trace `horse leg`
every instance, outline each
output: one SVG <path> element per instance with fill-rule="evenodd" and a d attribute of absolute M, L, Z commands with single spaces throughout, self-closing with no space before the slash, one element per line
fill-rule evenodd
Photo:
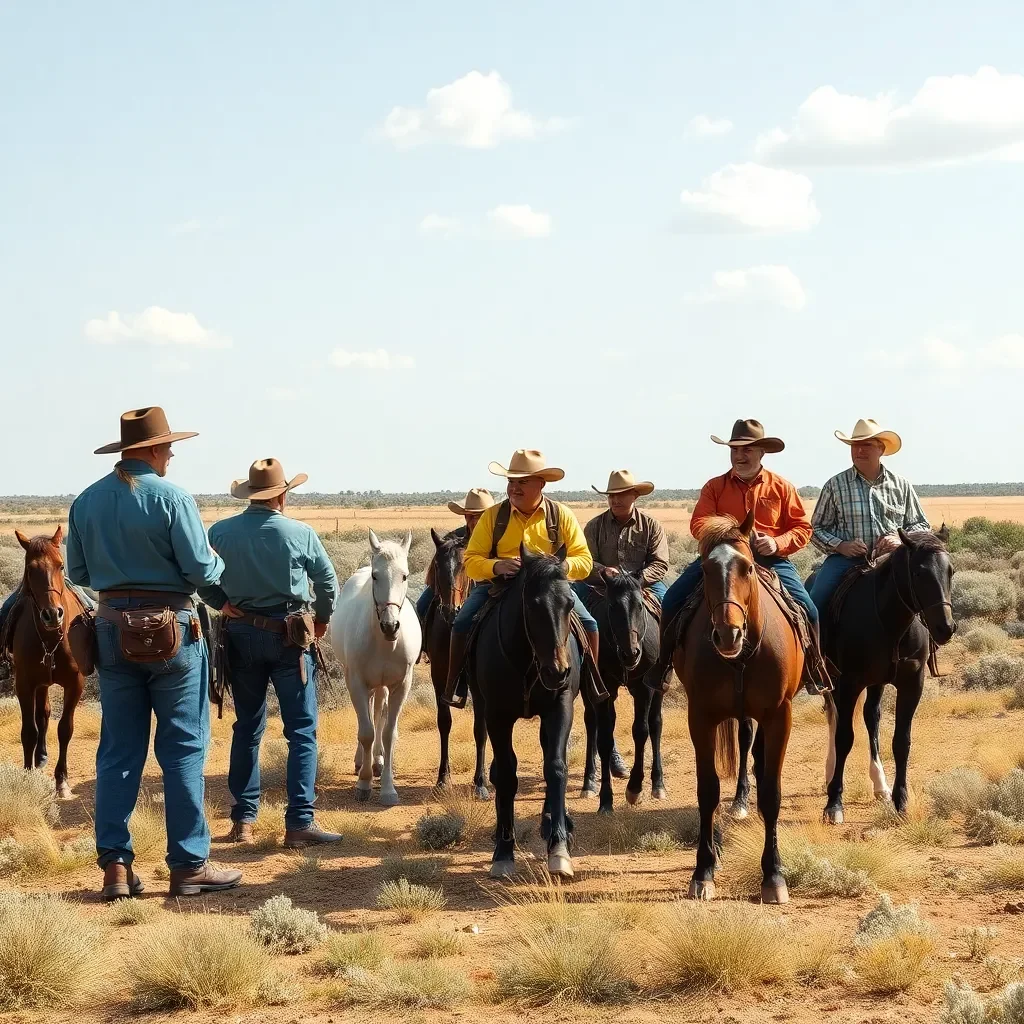
<path fill-rule="evenodd" d="M 449 760 L 449 740 L 452 723 L 451 707 L 439 698 L 444 685 L 444 679 L 439 683 L 434 679 L 434 685 L 436 704 L 436 719 L 440 742 L 440 758 L 436 785 L 439 789 L 451 785 L 451 772 Z"/>
<path fill-rule="evenodd" d="M 883 765 L 880 758 L 879 741 L 879 734 L 881 714 L 881 703 L 884 689 L 882 685 L 867 687 L 863 709 L 863 719 L 868 733 L 870 752 L 870 765 L 869 770 L 875 799 L 891 800 L 891 792 L 888 786 Z"/>
<path fill-rule="evenodd" d="M 922 696 L 924 685 L 924 669 L 922 668 L 897 675 L 897 697 L 894 733 L 892 747 L 895 764 L 895 776 L 893 792 L 893 800 L 896 811 L 901 814 L 905 813 L 908 802 L 907 772 L 911 747 L 911 731 L 913 718 Z"/>
<path fill-rule="evenodd" d="M 47 736 L 51 713 L 49 686 L 42 686 L 36 689 L 35 698 L 35 721 L 37 733 L 34 760 L 35 767 L 40 768 L 48 764 Z"/>
<path fill-rule="evenodd" d="M 70 799 L 74 796 L 68 782 L 67 754 L 74 730 L 74 714 L 84 688 L 84 681 L 79 674 L 74 683 L 65 686 L 63 710 L 57 728 L 59 747 L 59 755 L 55 771 L 55 780 L 57 796 L 61 799 Z"/>
<path fill-rule="evenodd" d="M 491 794 L 488 788 L 484 772 L 484 761 L 486 752 L 487 734 L 486 720 L 482 695 L 475 681 L 471 679 L 470 684 L 474 717 L 473 728 L 476 751 L 476 761 L 473 780 L 473 794 L 476 799 L 484 801 L 490 800 Z"/>
<path fill-rule="evenodd" d="M 655 692 L 652 697 L 648 721 L 652 750 L 652 770 L 651 774 L 652 798 L 656 800 L 663 800 L 667 798 L 667 791 L 664 780 L 661 745 L 663 722 L 663 693 Z"/>
<path fill-rule="evenodd" d="M 590 798 L 597 795 L 598 789 L 596 778 L 597 773 L 596 765 L 598 719 L 597 709 L 593 706 L 585 691 L 583 695 L 584 713 L 584 723 L 586 738 L 586 749 L 584 775 L 580 796 L 585 799 Z"/>
<path fill-rule="evenodd" d="M 739 723 L 738 735 L 739 747 L 739 763 L 736 793 L 729 812 L 734 819 L 741 820 L 747 818 L 749 811 L 749 794 L 750 786 L 747 765 L 748 756 L 753 742 L 754 732 L 754 724 L 751 718 L 742 718 Z"/>
<path fill-rule="evenodd" d="M 30 686 L 17 691 L 21 711 L 22 722 L 21 737 L 23 749 L 25 771 L 33 768 L 36 749 L 38 732 L 35 715 L 35 690 Z"/>
<path fill-rule="evenodd" d="M 700 834 L 698 843 L 695 868 L 688 892 L 689 899 L 712 900 L 716 894 L 714 876 L 716 865 L 714 826 L 715 815 L 720 799 L 720 782 L 715 762 L 715 728 L 696 721 L 691 705 L 689 720 L 690 733 L 695 752 L 697 779 L 697 792 L 700 821 Z"/>
<path fill-rule="evenodd" d="M 632 728 L 632 737 L 634 745 L 634 761 L 625 793 L 628 804 L 635 805 L 639 800 L 643 791 L 645 750 L 650 733 L 649 720 L 655 695 L 654 691 L 642 684 L 631 688 L 634 714 Z"/>
<path fill-rule="evenodd" d="M 387 704 L 389 696 L 389 689 L 384 686 L 374 689 L 371 699 L 372 716 L 374 727 L 374 740 L 372 750 L 372 774 L 374 778 L 381 778 L 385 756 L 384 752 L 383 731 L 388 712 Z"/>
<path fill-rule="evenodd" d="M 611 814 L 613 809 L 613 793 L 611 781 L 612 757 L 614 746 L 615 698 L 616 694 L 612 693 L 607 700 L 600 703 L 595 710 L 597 718 L 597 743 L 601 764 L 601 778 L 598 813 Z"/>
<path fill-rule="evenodd" d="M 825 823 L 840 824 L 845 820 L 842 799 L 845 764 L 853 745 L 854 738 L 853 727 L 853 719 L 856 703 L 859 693 L 851 679 L 840 677 L 838 688 L 839 704 L 835 709 L 834 768 L 827 790 L 828 796 L 823 816 Z"/>
<path fill-rule="evenodd" d="M 357 744 L 356 761 L 357 778 L 355 794 L 358 801 L 363 802 L 368 801 L 372 785 L 372 748 L 374 740 L 374 723 L 371 708 L 371 696 L 362 685 L 354 680 L 349 680 L 349 688 L 357 718 Z"/>
<path fill-rule="evenodd" d="M 411 688 L 413 671 L 411 665 L 401 685 L 388 689 L 384 707 L 384 720 L 381 732 L 384 757 L 380 789 L 380 803 L 385 806 L 396 806 L 400 801 L 394 782 L 394 752 L 398 736 L 398 720 L 406 696 Z"/>
<path fill-rule="evenodd" d="M 774 716 L 758 727 L 758 750 L 755 756 L 755 770 L 757 774 L 757 805 L 764 822 L 765 842 L 761 863 L 763 878 L 761 892 L 762 903 L 783 904 L 789 902 L 788 890 L 783 874 L 777 839 L 777 825 L 781 803 L 781 772 L 791 730 L 792 708 L 789 700 L 785 700 Z"/>
<path fill-rule="evenodd" d="M 553 877 L 572 878 L 574 873 L 569 850 L 569 837 L 566 806 L 567 768 L 565 757 L 568 737 L 572 722 L 572 693 L 561 694 L 552 708 L 542 717 L 541 732 L 546 790 L 545 802 L 550 828 L 548 839 L 548 871 Z M 604 787 L 607 779 L 609 805 L 607 811 L 611 811 L 610 763 L 611 733 L 607 729 L 607 713 L 598 709 L 605 721 L 603 730 L 599 719 L 599 741 L 602 747 L 602 807 L 604 802 Z"/>
<path fill-rule="evenodd" d="M 495 792 L 496 826 L 495 846 L 489 875 L 494 878 L 504 878 L 513 875 L 515 871 L 514 851 L 515 847 L 514 814 L 514 802 L 518 786 L 516 757 L 512 742 L 514 720 L 506 720 L 488 712 L 487 729 L 492 748 L 492 762 L 490 768 L 490 779 Z"/>

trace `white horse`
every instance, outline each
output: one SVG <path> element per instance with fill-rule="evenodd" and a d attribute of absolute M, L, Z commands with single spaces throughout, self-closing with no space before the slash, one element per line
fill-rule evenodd
<path fill-rule="evenodd" d="M 370 566 L 358 569 L 343 586 L 330 627 L 331 644 L 342 667 L 358 721 L 358 742 L 355 758 L 357 775 L 356 796 L 361 802 L 369 799 L 373 774 L 381 774 L 380 803 L 390 807 L 400 802 L 394 783 L 393 760 L 399 714 L 412 685 L 413 667 L 421 651 L 421 628 L 413 605 L 407 600 L 408 554 L 412 538 L 410 532 L 402 543 L 379 540 L 372 529 L 368 530 L 372 554 Z"/>

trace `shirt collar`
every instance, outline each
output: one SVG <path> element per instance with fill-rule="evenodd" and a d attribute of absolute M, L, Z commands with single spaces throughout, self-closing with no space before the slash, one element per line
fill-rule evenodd
<path fill-rule="evenodd" d="M 638 524 L 638 511 L 635 505 L 629 517 L 624 521 L 620 522 L 615 516 L 610 508 L 606 510 L 610 522 L 623 528 L 632 525 Z"/>
<path fill-rule="evenodd" d="M 541 502 L 533 512 L 529 513 L 521 512 L 518 508 L 513 505 L 511 507 L 512 513 L 524 521 L 528 522 L 539 513 L 543 514 L 544 505 L 543 500 Z"/>
<path fill-rule="evenodd" d="M 120 460 L 119 464 L 124 470 L 134 475 L 152 475 L 156 474 L 155 468 L 143 460 L 137 459 L 127 458 Z"/>
<path fill-rule="evenodd" d="M 271 508 L 267 506 L 251 504 L 241 514 L 260 514 L 266 516 L 281 514 L 279 510 Z"/>
<path fill-rule="evenodd" d="M 889 471 L 883 462 L 880 466 L 880 471 L 878 477 L 874 480 L 868 480 L 859 470 L 855 465 L 851 466 L 851 474 L 854 479 L 859 479 L 869 486 L 875 486 L 887 481 L 889 477 Z"/>
<path fill-rule="evenodd" d="M 755 477 L 748 481 L 743 480 L 736 474 L 734 470 L 730 469 L 729 476 L 735 484 L 745 488 L 750 488 L 756 484 L 765 482 L 767 472 L 763 466 Z"/>

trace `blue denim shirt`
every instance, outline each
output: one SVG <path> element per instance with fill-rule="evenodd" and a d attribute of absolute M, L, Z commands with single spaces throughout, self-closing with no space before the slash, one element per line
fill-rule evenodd
<path fill-rule="evenodd" d="M 213 524 L 209 531 L 210 542 L 224 561 L 225 567 L 219 586 L 201 588 L 200 597 L 218 610 L 227 600 L 242 610 L 254 612 L 291 603 L 310 603 L 310 580 L 315 590 L 314 612 L 317 621 L 327 623 L 332 612 L 338 595 L 338 582 L 334 568 L 316 532 L 309 526 L 266 506 L 253 504 L 240 514 Z"/>
<path fill-rule="evenodd" d="M 223 561 L 211 551 L 195 500 L 187 491 L 159 476 L 151 466 L 140 460 L 124 459 L 119 465 L 136 479 L 133 491 L 112 472 L 84 490 L 70 507 L 65 571 L 72 582 L 98 591 L 132 588 L 190 594 L 199 587 L 216 583 L 224 569 Z"/>

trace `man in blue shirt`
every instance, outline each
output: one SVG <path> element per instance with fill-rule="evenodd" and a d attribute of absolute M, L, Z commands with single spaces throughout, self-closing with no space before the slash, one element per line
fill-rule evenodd
<path fill-rule="evenodd" d="M 204 808 L 204 768 L 209 740 L 207 681 L 209 655 L 191 597 L 197 588 L 217 582 L 224 563 L 210 550 L 196 503 L 188 493 L 165 479 L 174 441 L 195 437 L 196 433 L 171 431 L 162 408 L 149 406 L 122 415 L 120 440 L 96 449 L 96 454 L 122 453 L 115 470 L 84 490 L 70 507 L 66 570 L 72 582 L 99 591 L 96 634 L 102 720 L 97 759 L 95 823 L 98 864 L 104 871 L 102 897 L 109 901 L 139 894 L 144 886 L 132 868 L 134 856 L 128 823 L 136 805 L 149 747 L 151 716 L 156 715 L 155 755 L 162 770 L 171 896 L 182 896 L 232 888 L 240 883 L 241 871 L 217 869 L 209 862 L 210 836 Z M 143 616 L 137 610 L 146 608 L 149 618 L 165 618 L 170 626 L 155 638 L 167 654 L 154 660 L 133 646 L 133 631 Z"/>
<path fill-rule="evenodd" d="M 266 724 L 268 680 L 277 693 L 288 749 L 285 847 L 294 848 L 339 841 L 342 836 L 321 829 L 314 818 L 318 714 L 314 659 L 309 649 L 300 649 L 289 641 L 285 620 L 291 613 L 304 611 L 312 601 L 317 639 L 325 634 L 337 598 L 338 586 L 335 571 L 317 534 L 310 526 L 284 516 L 288 491 L 308 480 L 305 473 L 288 480 L 280 463 L 273 458 L 253 462 L 247 479 L 233 481 L 230 494 L 251 503 L 242 513 L 211 526 L 209 540 L 226 565 L 219 584 L 200 589 L 203 599 L 226 615 L 228 672 L 236 715 L 227 782 L 232 798 L 232 829 L 226 841 L 251 842 L 260 799 L 259 748 Z"/>

